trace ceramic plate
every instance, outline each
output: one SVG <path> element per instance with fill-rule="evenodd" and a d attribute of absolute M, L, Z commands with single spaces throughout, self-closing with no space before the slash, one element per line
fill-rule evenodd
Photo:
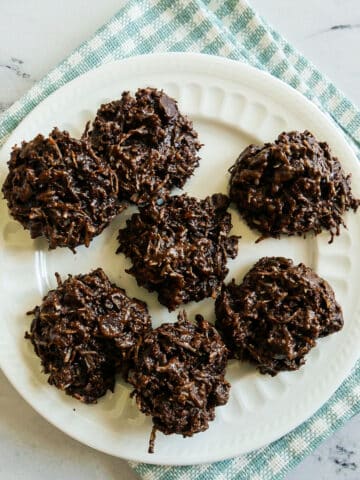
<path fill-rule="evenodd" d="M 61 275 L 84 273 L 101 266 L 114 282 L 126 289 L 127 293 L 147 302 L 155 326 L 167 321 L 176 321 L 176 312 L 170 314 L 158 302 L 156 296 L 137 286 L 133 278 L 124 272 L 130 263 L 121 255 L 115 255 L 117 230 L 136 209 L 130 208 L 116 219 L 88 248 L 78 248 L 76 255 L 66 249 L 48 250 L 44 240 L 31 240 L 28 233 L 8 215 L 5 201 L 1 200 L 0 224 L 1 306 L 0 360 L 2 369 L 18 391 L 43 417 L 72 437 L 98 450 L 123 458 L 151 463 L 183 465 L 210 462 L 235 456 L 263 446 L 285 434 L 308 418 L 327 400 L 348 374 L 356 359 L 360 348 L 359 297 L 358 293 L 360 228 L 359 216 L 352 213 L 345 216 L 348 229 L 341 228 L 341 236 L 328 245 L 329 235 L 325 233 L 317 237 L 270 239 L 254 244 L 258 235 L 247 227 L 235 210 L 231 210 L 234 234 L 241 235 L 238 258 L 229 262 L 228 280 L 235 277 L 239 282 L 247 270 L 262 256 L 282 255 L 303 262 L 330 282 L 344 311 L 345 325 L 341 332 L 321 340 L 307 357 L 306 365 L 297 372 L 283 372 L 273 378 L 259 374 L 253 366 L 230 361 L 226 378 L 233 384 L 228 405 L 216 409 L 216 418 L 207 431 L 186 439 L 177 435 L 167 436 L 158 433 L 154 455 L 147 454 L 152 419 L 140 414 L 129 395 L 131 387 L 119 381 L 113 394 L 109 393 L 95 405 L 85 405 L 49 386 L 30 343 L 23 339 L 30 322 L 25 312 L 41 302 L 42 296 L 56 284 L 54 274 L 57 270 Z M 178 100 L 180 109 L 192 119 L 203 145 L 200 166 L 183 189 L 190 194 L 201 198 L 216 192 L 227 192 L 228 170 L 241 150 L 249 144 L 274 140 L 281 131 L 295 129 L 309 129 L 320 139 L 328 142 L 347 172 L 351 172 L 354 193 L 360 195 L 360 172 L 356 157 L 336 127 L 312 104 L 294 90 L 267 74 L 235 61 L 197 54 L 164 54 L 138 57 L 105 65 L 74 80 L 50 96 L 31 112 L 15 130 L 1 152 L 1 185 L 7 172 L 6 164 L 13 144 L 32 139 L 38 133 L 48 134 L 54 126 L 69 130 L 73 136 L 80 135 L 87 120 L 93 119 L 99 104 L 119 97 L 124 90 L 134 91 L 139 87 L 151 86 L 163 89 Z M 189 304 L 186 309 L 192 318 L 195 313 L 201 313 L 209 320 L 214 321 L 214 300 L 207 299 L 201 302 Z"/>

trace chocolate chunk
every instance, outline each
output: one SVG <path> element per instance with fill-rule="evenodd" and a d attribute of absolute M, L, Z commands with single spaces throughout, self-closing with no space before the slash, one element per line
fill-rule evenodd
<path fill-rule="evenodd" d="M 129 298 L 124 290 L 111 283 L 101 268 L 88 274 L 68 277 L 63 283 L 57 274 L 58 287 L 48 292 L 40 306 L 36 306 L 29 314 L 34 316 L 30 331 L 25 334 L 25 338 L 30 339 L 36 353 L 40 358 L 45 373 L 49 375 L 48 382 L 85 403 L 94 403 L 109 390 L 113 391 L 116 372 L 121 372 L 125 377 L 132 363 L 135 350 L 140 339 L 152 326 L 145 302 Z"/>
<path fill-rule="evenodd" d="M 225 342 L 234 357 L 254 363 L 262 373 L 274 375 L 283 370 L 297 370 L 305 361 L 304 357 L 316 343 L 317 338 L 329 335 L 341 329 L 343 325 L 342 311 L 335 299 L 334 292 L 328 283 L 317 275 L 312 269 L 302 264 L 295 266 L 292 260 L 280 257 L 264 257 L 258 261 L 245 276 L 242 284 L 237 285 L 234 280 L 223 288 L 216 301 L 216 326 L 221 332 Z"/>
<path fill-rule="evenodd" d="M 93 123 L 91 131 L 85 130 L 84 137 L 89 139 L 96 153 L 108 161 L 117 174 L 119 182 L 119 198 L 138 204 L 166 196 L 173 187 L 182 187 L 198 165 L 199 159 L 197 153 L 201 146 L 198 140 L 198 136 L 189 120 L 179 112 L 176 101 L 168 96 L 162 91 L 150 88 L 137 90 L 135 98 L 128 92 L 123 93 L 121 99 L 101 106 Z"/>
<path fill-rule="evenodd" d="M 178 316 L 178 322 L 173 324 L 166 323 L 145 335 L 136 353 L 135 362 L 135 368 L 129 371 L 129 381 L 134 387 L 133 394 L 140 410 L 147 415 L 151 415 L 153 422 L 153 430 L 150 438 L 149 453 L 153 453 L 156 429 L 167 435 L 175 433 L 188 437 L 207 429 L 210 421 L 215 418 L 215 406 L 224 405 L 228 400 L 230 385 L 224 378 L 227 356 L 227 350 L 220 336 L 213 326 L 203 319 L 200 315 L 196 315 L 196 323 L 188 322 L 184 311 Z"/>
<path fill-rule="evenodd" d="M 3 193 L 11 214 L 24 228 L 29 230 L 32 238 L 43 236 L 47 238 L 50 250 L 59 247 L 69 247 L 73 252 L 78 245 L 89 246 L 91 240 L 102 231 L 119 212 L 126 207 L 118 201 L 118 182 L 115 174 L 104 161 L 97 157 L 85 142 L 71 138 L 67 132 L 62 132 L 55 128 L 47 138 L 39 135 L 29 142 L 23 142 L 20 148 L 14 146 L 9 163 L 9 172 L 2 188 Z"/>
<path fill-rule="evenodd" d="M 250 227 L 261 232 L 263 238 L 270 237 L 278 237 L 282 234 L 289 235 L 304 235 L 310 232 L 318 234 L 324 229 L 329 231 L 331 235 L 330 244 L 335 235 L 339 235 L 340 225 L 344 225 L 343 215 L 349 209 L 357 210 L 360 200 L 353 198 L 350 183 L 350 175 L 346 176 L 337 158 L 333 156 L 327 143 L 318 141 L 309 131 L 294 132 L 282 133 L 274 143 L 267 143 L 262 146 L 251 145 L 244 150 L 230 170 L 230 197 L 236 204 L 239 211 Z"/>
<path fill-rule="evenodd" d="M 131 259 L 133 265 L 127 272 L 134 275 L 139 285 L 158 292 L 159 302 L 168 307 L 169 311 L 176 309 L 181 304 L 200 300 L 211 296 L 215 297 L 228 271 L 226 265 L 228 257 L 233 258 L 237 255 L 237 237 L 228 235 L 231 228 L 231 217 L 227 210 L 229 199 L 225 195 L 217 194 L 202 200 L 185 195 L 173 196 L 161 204 L 155 202 L 139 208 L 140 212 L 133 215 L 127 222 L 127 227 L 119 231 L 118 241 L 120 245 L 117 252 L 121 252 Z"/>

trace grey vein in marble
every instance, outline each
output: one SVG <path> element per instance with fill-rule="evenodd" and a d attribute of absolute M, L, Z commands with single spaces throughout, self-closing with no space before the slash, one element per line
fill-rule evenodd
<path fill-rule="evenodd" d="M 0 69 L 7 69 L 15 73 L 16 76 L 26 79 L 30 78 L 30 74 L 23 71 L 23 70 L 22 66 L 24 62 L 22 60 L 15 57 L 11 57 L 10 61 L 0 64 Z"/>
<path fill-rule="evenodd" d="M 355 454 L 354 450 L 350 450 L 340 445 L 335 445 L 335 453 L 330 456 L 330 459 L 334 461 L 334 462 L 338 467 L 336 470 L 337 473 L 341 472 L 343 469 L 348 470 L 355 471 L 358 467 L 354 459 L 354 454 Z"/>
<path fill-rule="evenodd" d="M 6 110 L 11 106 L 12 102 L 0 102 L 0 113 L 4 112 Z"/>
<path fill-rule="evenodd" d="M 309 38 L 328 33 L 340 31 L 346 31 L 355 30 L 360 28 L 360 23 L 356 23 L 352 24 L 336 24 L 328 28 L 323 29 L 313 33 L 312 34 L 307 36 Z"/>
<path fill-rule="evenodd" d="M 340 25 L 335 25 L 331 27 L 328 31 L 337 30 L 345 30 L 349 29 L 360 28 L 360 24 L 338 24 Z"/>

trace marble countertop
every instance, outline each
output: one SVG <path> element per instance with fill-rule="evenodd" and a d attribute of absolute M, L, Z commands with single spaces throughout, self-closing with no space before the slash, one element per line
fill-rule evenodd
<path fill-rule="evenodd" d="M 90 35 L 121 7 L 122 0 L 104 0 L 94 3 L 90 9 L 86 0 L 51 2 L 44 0 L 2 0 L 1 5 L 0 28 L 0 111 L 5 109 Z M 133 480 L 137 478 L 125 462 L 90 449 L 69 438 L 49 424 L 26 404 L 0 372 L 0 478 L 6 480 L 51 478 L 55 480 L 76 478 L 80 480 L 110 479 Z M 342 89 L 355 103 L 360 104 L 360 0 L 302 0 L 300 12 L 298 2 L 286 0 L 250 0 L 253 6 L 294 45 L 308 57 Z M 287 480 L 360 480 L 360 416 L 357 416 L 325 442 L 288 475 Z"/>

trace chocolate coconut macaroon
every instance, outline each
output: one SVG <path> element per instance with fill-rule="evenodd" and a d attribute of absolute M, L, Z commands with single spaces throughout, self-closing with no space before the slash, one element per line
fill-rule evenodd
<path fill-rule="evenodd" d="M 68 277 L 64 282 L 57 273 L 58 288 L 48 292 L 40 305 L 28 314 L 33 316 L 30 331 L 24 335 L 33 344 L 35 352 L 41 360 L 44 372 L 49 375 L 48 382 L 84 403 L 94 403 L 109 390 L 113 391 L 117 372 L 122 373 L 126 378 L 128 370 L 132 365 L 134 353 L 137 345 L 143 335 L 151 329 L 151 323 L 146 304 L 141 301 L 127 296 L 124 290 L 111 283 L 101 268 L 87 274 Z"/>
<path fill-rule="evenodd" d="M 66 132 L 62 132 L 55 128 L 48 137 L 37 135 L 31 142 L 23 142 L 21 147 L 14 146 L 9 163 L 9 172 L 3 185 L 2 191 L 7 201 L 10 213 L 26 229 L 30 231 L 31 239 L 43 236 L 48 240 L 49 248 L 67 247 L 74 251 L 77 246 L 82 245 L 88 246 L 93 238 L 102 232 L 114 217 L 126 207 L 118 201 L 118 180 L 112 169 L 92 151 L 85 142 L 74 139 Z"/>
<path fill-rule="evenodd" d="M 230 384 L 224 378 L 228 352 L 220 336 L 213 326 L 203 319 L 200 315 L 196 315 L 196 323 L 188 322 L 184 311 L 178 316 L 178 322 L 173 324 L 166 323 L 145 335 L 136 351 L 135 366 L 129 373 L 129 381 L 134 387 L 133 395 L 140 410 L 147 415 L 152 416 L 153 426 L 149 446 L 149 453 L 153 453 L 156 431 L 160 431 L 167 435 L 172 434 L 180 434 L 185 437 L 189 437 L 196 433 L 206 430 L 215 416 L 215 407 L 226 403 L 229 395 Z"/>
<path fill-rule="evenodd" d="M 241 284 L 237 285 L 234 280 L 229 285 L 224 285 L 220 294 L 216 300 L 216 326 L 220 331 L 233 357 L 249 361 L 257 366 L 261 373 L 267 373 L 273 376 L 284 370 L 296 370 L 305 363 L 305 356 L 316 344 L 317 339 L 339 331 L 343 325 L 342 311 L 335 299 L 334 292 L 328 283 L 317 275 L 312 269 L 302 264 L 294 265 L 293 261 L 282 257 L 264 257 L 258 261 L 245 276 Z"/>
<path fill-rule="evenodd" d="M 198 135 L 194 129 L 190 120 L 179 112 L 176 101 L 161 91 L 152 88 L 138 89 L 134 97 L 128 92 L 123 93 L 121 99 L 102 105 L 98 111 L 90 130 L 88 125 L 84 135 L 90 142 L 95 152 L 107 161 L 116 172 L 119 180 L 119 198 L 138 204 L 146 203 L 152 199 L 162 198 L 167 195 L 173 187 L 182 187 L 199 163 L 198 151 L 201 145 L 198 140 Z"/>
<path fill-rule="evenodd" d="M 120 245 L 117 252 L 121 252 L 131 259 L 133 265 L 127 272 L 133 275 L 139 285 L 158 293 L 159 302 L 172 311 L 182 304 L 192 301 L 199 301 L 207 297 L 216 296 L 228 271 L 226 265 L 227 259 L 236 257 L 238 237 L 229 236 L 231 226 L 231 217 L 227 210 L 229 199 L 225 195 L 217 194 L 202 200 L 185 195 L 169 197 L 164 203 L 155 202 L 139 208 L 139 213 L 134 214 L 127 222 L 126 227 L 119 231 L 118 239 Z"/>
<path fill-rule="evenodd" d="M 242 152 L 230 170 L 230 197 L 249 226 L 261 233 L 260 239 L 268 237 L 278 237 L 282 235 L 305 235 L 310 232 L 318 234 L 323 230 L 328 230 L 331 236 L 330 243 L 335 235 L 339 234 L 341 224 L 345 226 L 343 218 L 346 211 L 352 209 L 356 211 L 360 201 L 352 196 L 350 182 L 350 175 L 345 174 L 338 159 L 333 156 L 327 143 L 318 141 L 309 131 L 300 132 L 294 131 L 280 134 L 276 141 L 259 146 L 251 145 Z"/>

